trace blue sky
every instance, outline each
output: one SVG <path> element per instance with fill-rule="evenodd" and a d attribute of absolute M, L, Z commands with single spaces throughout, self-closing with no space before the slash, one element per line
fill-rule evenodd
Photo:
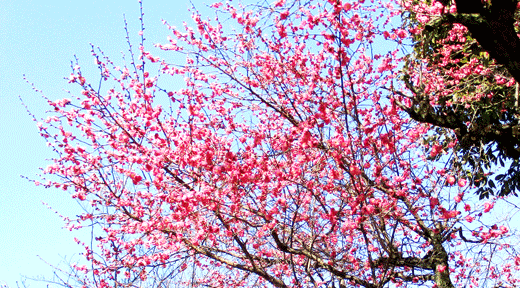
<path fill-rule="evenodd" d="M 52 268 L 40 259 L 37 255 L 50 264 L 58 265 L 63 256 L 70 257 L 81 252 L 81 248 L 74 243 L 73 238 L 89 239 L 88 231 L 73 233 L 61 228 L 63 223 L 59 216 L 41 203 L 45 202 L 65 216 L 73 216 L 81 213 L 79 205 L 64 191 L 37 187 L 19 175 L 38 180 L 39 167 L 45 167 L 53 155 L 39 135 L 35 124 L 19 100 L 19 95 L 31 111 L 38 117 L 44 117 L 48 105 L 23 79 L 23 75 L 47 96 L 52 99 L 68 97 L 64 89 L 73 89 L 64 78 L 71 74 L 70 61 L 77 55 L 84 71 L 96 72 L 89 43 L 99 47 L 116 62 L 121 59 L 121 52 L 127 52 L 123 18 L 125 13 L 131 34 L 136 37 L 139 30 L 139 6 L 137 0 L 83 1 L 41 1 L 19 0 L 14 1 L 0 0 L 0 122 L 0 283 L 14 288 L 21 275 L 34 276 L 52 276 Z M 146 35 L 149 50 L 153 43 L 165 42 L 169 32 L 161 22 L 161 18 L 178 25 L 184 20 L 190 21 L 189 1 L 144 0 Z M 30 287 L 46 287 L 45 283 L 29 281 Z M 198 7 L 202 7 L 203 3 L 212 3 L 212 0 L 191 1 Z"/>

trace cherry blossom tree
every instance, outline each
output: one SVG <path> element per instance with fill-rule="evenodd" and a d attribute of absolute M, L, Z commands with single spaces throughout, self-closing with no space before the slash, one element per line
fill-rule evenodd
<path fill-rule="evenodd" d="M 416 103 L 406 94 L 420 86 L 420 71 L 403 82 L 398 78 L 400 69 L 415 70 L 400 51 L 410 45 L 414 31 L 403 29 L 400 18 L 406 3 L 394 2 L 278 0 L 271 5 L 243 6 L 229 2 L 212 4 L 216 17 L 206 19 L 195 10 L 193 14 L 194 25 L 177 28 L 166 24 L 172 34 L 158 48 L 168 54 L 184 54 L 186 63 L 169 63 L 168 58 L 148 51 L 143 37 L 137 51 L 131 50 L 130 64 L 119 67 L 96 48 L 92 50 L 101 76 L 97 83 L 87 81 L 78 62 L 73 64 L 70 82 L 79 86 L 78 96 L 49 102 L 53 114 L 39 123 L 41 133 L 58 155 L 46 170 L 43 185 L 67 190 L 88 208 L 76 219 L 67 219 L 68 229 L 96 226 L 92 243 L 76 240 L 85 247 L 86 265 L 75 264 L 73 274 L 79 287 L 374 287 L 394 286 L 481 287 L 518 285 L 519 261 L 507 218 L 501 222 L 489 221 L 498 199 L 480 202 L 470 195 L 476 190 L 468 176 L 452 164 L 458 139 L 449 133 L 439 134 L 433 126 L 412 120 L 408 115 Z M 184 88 L 172 92 L 163 78 L 184 79 Z M 430 144 L 423 139 L 440 135 Z"/>

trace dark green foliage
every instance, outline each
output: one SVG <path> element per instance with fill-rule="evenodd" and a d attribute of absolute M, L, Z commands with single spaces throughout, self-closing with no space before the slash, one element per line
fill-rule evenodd
<path fill-rule="evenodd" d="M 480 26 L 489 29 L 492 21 L 498 21 L 494 15 L 500 7 L 496 6 L 494 11 L 489 3 L 476 5 L 478 11 L 464 11 L 461 0 L 456 1 L 459 14 L 449 14 L 447 8 L 442 15 L 433 16 L 427 23 L 421 24 L 413 12 L 406 15 L 405 25 L 423 30 L 421 34 L 415 35 L 413 50 L 402 72 L 405 85 L 412 94 L 412 107 L 401 105 L 413 119 L 440 127 L 438 139 L 431 139 L 446 148 L 453 137 L 457 137 L 457 144 L 453 147 L 455 155 L 451 163 L 461 176 L 467 179 L 478 188 L 477 193 L 481 199 L 494 195 L 498 196 L 517 195 L 520 188 L 520 117 L 518 84 L 514 80 L 511 65 L 502 65 L 496 52 L 485 48 L 489 43 L 480 44 L 481 36 L 471 32 Z M 428 86 L 432 78 L 421 74 L 425 68 L 430 75 L 443 79 L 443 89 L 433 90 Z M 461 24 L 465 24 L 468 29 L 462 37 L 454 39 L 449 37 L 452 30 L 458 28 L 460 31 Z M 475 68 L 475 63 L 479 64 L 483 71 L 467 74 L 461 78 L 456 74 L 470 67 Z M 518 12 L 514 16 L 515 21 L 520 18 Z M 441 4 L 450 5 L 449 1 L 445 1 Z M 480 14 L 461 14 L 459 13 L 482 13 Z M 512 18 L 503 18 L 507 22 Z M 445 53 L 447 48 L 451 53 Z"/>

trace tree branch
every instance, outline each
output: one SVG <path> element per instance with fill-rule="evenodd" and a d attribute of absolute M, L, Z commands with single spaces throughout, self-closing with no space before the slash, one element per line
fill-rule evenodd
<path fill-rule="evenodd" d="M 492 1 L 492 5 L 487 9 L 484 8 L 480 0 L 455 0 L 458 14 L 445 14 L 443 17 L 444 23 L 458 23 L 466 26 L 471 34 L 498 64 L 504 65 L 517 82 L 520 82 L 520 40 L 515 30 L 514 25 L 515 21 L 514 16 L 518 0 L 498 0 Z"/>

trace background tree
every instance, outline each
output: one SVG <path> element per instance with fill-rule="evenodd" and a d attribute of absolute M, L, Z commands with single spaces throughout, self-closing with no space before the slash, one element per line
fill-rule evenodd
<path fill-rule="evenodd" d="M 78 63 L 74 63 L 70 82 L 80 86 L 80 96 L 51 102 L 53 114 L 39 124 L 42 134 L 57 153 L 54 163 L 44 170 L 48 178 L 44 185 L 73 191 L 72 195 L 90 207 L 87 212 L 67 222 L 70 229 L 94 225 L 98 230 L 94 243 L 83 243 L 89 265 L 76 265 L 75 270 L 86 274 L 76 282 L 87 287 L 146 287 L 367 287 L 431 285 L 442 287 L 516 286 L 518 261 L 506 222 L 486 224 L 486 215 L 493 210 L 494 202 L 479 203 L 465 194 L 473 190 L 461 173 L 441 154 L 454 147 L 424 146 L 420 144 L 425 135 L 436 135 L 431 126 L 411 121 L 400 108 L 415 104 L 401 92 L 391 95 L 385 90 L 396 78 L 400 61 L 398 50 L 409 35 L 400 27 L 391 27 L 402 11 L 395 4 L 333 1 L 277 1 L 271 6 L 242 7 L 219 3 L 213 5 L 217 18 L 205 20 L 195 11 L 195 27 L 171 28 L 172 34 L 167 43 L 156 45 L 162 50 L 186 55 L 185 64 L 171 63 L 146 51 L 143 39 L 128 65 L 118 67 L 100 52 L 92 50 L 101 76 L 98 84 L 89 84 Z M 170 76 L 184 78 L 185 88 L 171 92 L 162 79 Z M 391 44 L 395 49 L 381 52 L 382 43 Z"/>
<path fill-rule="evenodd" d="M 405 109 L 413 119 L 449 130 L 440 134 L 454 132 L 458 142 L 459 157 L 454 158 L 454 163 L 480 188 L 477 192 L 481 198 L 488 197 L 498 191 L 500 196 L 517 193 L 520 188 L 520 156 L 518 92 L 518 54 L 518 22 L 517 1 L 446 1 L 432 2 L 416 1 L 408 3 L 408 26 L 412 29 L 416 43 L 404 72 L 404 80 L 413 104 Z M 509 166 L 506 172 L 490 177 L 491 167 Z"/>

